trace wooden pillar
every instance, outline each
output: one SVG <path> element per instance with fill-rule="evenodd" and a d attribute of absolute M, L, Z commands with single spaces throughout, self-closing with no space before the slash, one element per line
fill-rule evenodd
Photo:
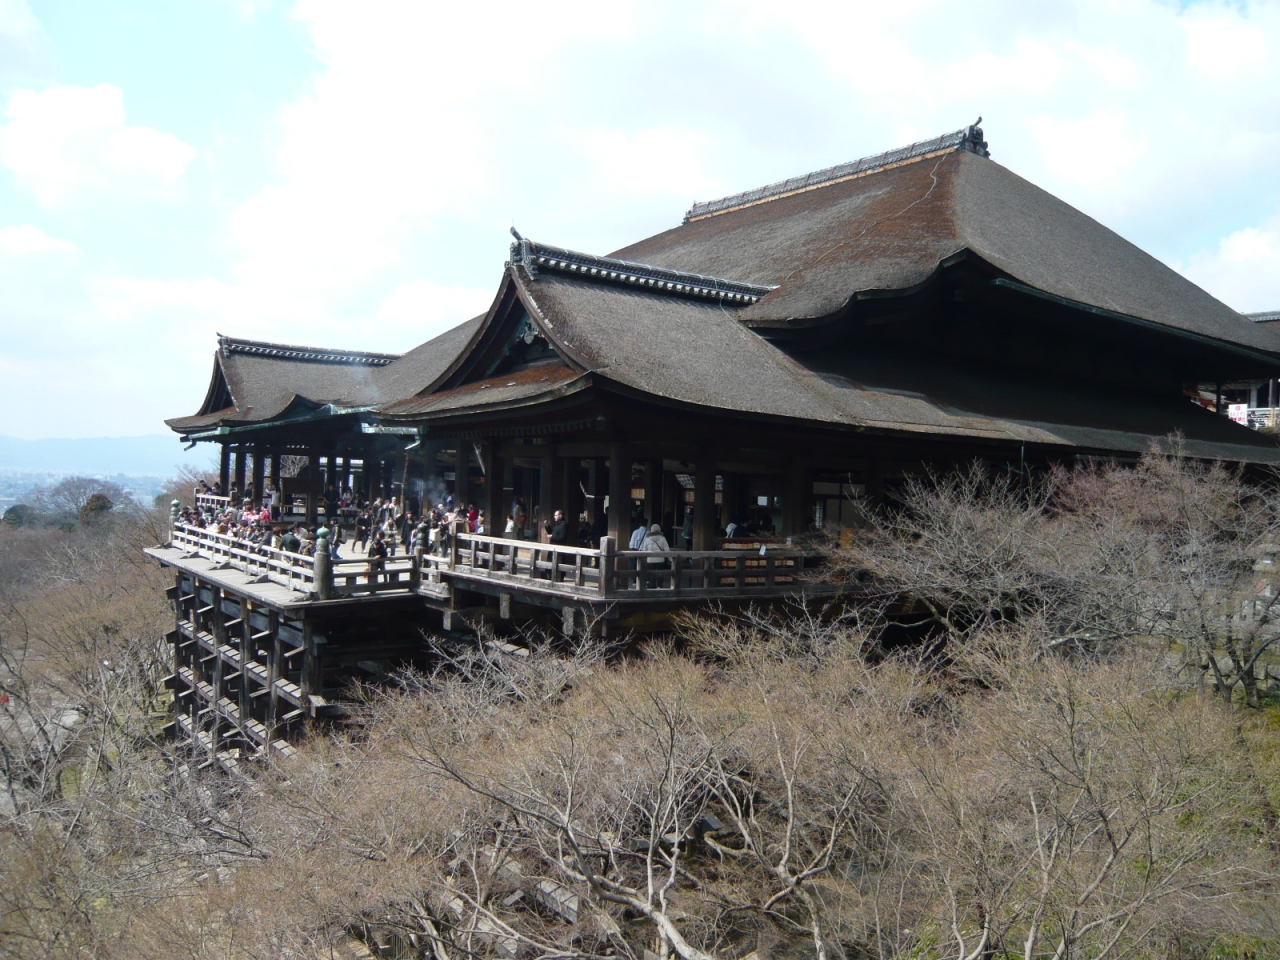
<path fill-rule="evenodd" d="M 622 443 L 613 443 L 610 447 L 610 457 L 608 475 L 608 493 L 609 497 L 608 518 L 608 535 L 614 538 L 621 549 L 625 549 L 631 536 L 629 530 L 631 507 L 630 489 L 632 460 L 631 447 Z"/>
<path fill-rule="evenodd" d="M 265 477 L 265 451 L 262 444 L 255 444 L 253 450 L 253 468 L 252 473 L 255 502 L 255 507 L 260 507 L 264 501 Z"/>
<path fill-rule="evenodd" d="M 217 701 L 224 696 L 224 678 L 225 666 L 222 658 L 217 652 L 217 648 L 226 643 L 225 617 L 222 605 L 222 588 L 210 587 L 212 605 L 210 631 L 214 639 L 213 672 L 211 683 L 213 694 L 212 701 L 204 706 L 209 710 L 211 741 L 214 754 L 220 747 L 220 731 L 221 723 L 216 709 Z"/>
<path fill-rule="evenodd" d="M 587 473 L 587 491 L 592 497 L 587 503 L 587 512 L 593 524 L 604 515 L 604 498 L 609 495 L 609 472 L 603 457 L 592 457 Z"/>
<path fill-rule="evenodd" d="M 277 611 L 272 610 L 267 613 L 268 618 L 269 644 L 268 679 L 269 691 L 267 707 L 267 724 L 273 727 L 279 717 L 279 693 L 275 682 L 285 676 L 283 652 L 283 644 L 279 636 L 280 616 Z"/>
<path fill-rule="evenodd" d="M 663 465 L 661 460 L 647 460 L 644 465 L 645 470 L 644 489 L 644 507 L 645 515 L 650 525 L 661 522 L 662 516 L 662 471 Z"/>
<path fill-rule="evenodd" d="M 281 478 L 280 474 L 281 462 L 281 455 L 277 452 L 270 453 L 270 478 L 276 489 L 280 489 L 280 484 Z"/>
<path fill-rule="evenodd" d="M 246 457 L 247 449 L 245 445 L 241 444 L 237 444 L 235 448 L 234 471 L 234 485 L 242 495 L 244 491 L 246 475 Z"/>
<path fill-rule="evenodd" d="M 506 513 L 510 500 L 504 488 L 504 458 L 499 457 L 495 452 L 494 444 L 488 440 L 481 444 L 481 462 L 486 481 L 483 501 L 480 506 L 485 516 L 485 536 L 501 536 L 505 529 Z"/>
<path fill-rule="evenodd" d="M 787 465 L 785 477 L 785 487 L 783 499 L 783 519 L 781 533 L 788 536 L 796 536 L 807 532 L 812 488 L 809 472 L 801 462 L 793 459 Z"/>
<path fill-rule="evenodd" d="M 571 544 L 576 546 L 578 533 L 580 528 L 580 517 L 583 512 L 584 500 L 581 478 L 582 473 L 581 460 L 575 457 L 562 459 L 563 495 L 562 508 L 569 523 Z"/>
<path fill-rule="evenodd" d="M 301 625 L 303 648 L 299 687 L 304 695 L 321 694 L 322 667 L 320 660 L 312 623 L 304 619 Z"/>
<path fill-rule="evenodd" d="M 874 506 L 879 507 L 884 505 L 885 477 L 885 465 L 883 460 L 875 459 L 870 462 L 866 474 L 866 494 L 869 502 Z"/>
<path fill-rule="evenodd" d="M 220 444 L 220 455 L 219 478 L 222 494 L 226 495 L 229 490 L 231 473 L 230 472 L 230 461 L 231 449 L 230 444 L 225 442 Z"/>
<path fill-rule="evenodd" d="M 512 515 L 512 504 L 517 495 L 516 490 L 515 466 L 511 457 L 502 457 L 501 462 L 501 511 L 499 516 L 500 526 L 495 525 L 495 535 L 502 535 L 505 531 L 506 522 Z"/>
<path fill-rule="evenodd" d="M 380 458 L 379 463 L 380 473 L 382 480 L 382 494 L 385 499 L 389 499 L 393 494 L 394 466 L 392 461 L 384 458 Z"/>
<path fill-rule="evenodd" d="M 309 526 L 314 526 L 318 512 L 322 479 L 320 462 L 321 458 L 319 449 L 314 447 L 308 449 L 308 468 L 306 518 Z"/>
<path fill-rule="evenodd" d="M 545 453 L 539 459 L 538 488 L 537 504 L 534 508 L 533 522 L 536 528 L 536 539 L 540 542 L 546 542 L 549 536 L 545 528 L 546 524 L 551 520 L 554 510 L 562 507 L 558 501 L 558 480 L 562 473 L 556 468 L 561 465 L 559 459 Z"/>
<path fill-rule="evenodd" d="M 455 503 L 456 508 L 465 510 L 470 500 L 470 444 L 465 441 L 459 441 L 456 450 L 456 459 L 454 493 Z"/>
<path fill-rule="evenodd" d="M 242 729 L 252 717 L 252 689 L 249 681 L 250 673 L 246 666 L 255 660 L 255 653 L 251 621 L 252 615 L 252 603 L 242 597 L 239 604 L 241 621 L 239 652 L 241 662 L 239 699 L 238 704 Z M 255 451 L 255 462 L 259 452 Z"/>
<path fill-rule="evenodd" d="M 693 549 L 697 551 L 714 550 L 719 545 L 715 523 L 715 479 L 716 473 L 714 461 L 708 460 L 695 464 L 695 488 Z"/>
<path fill-rule="evenodd" d="M 663 522 L 666 512 L 670 511 L 672 518 L 672 529 L 667 532 L 669 543 L 674 550 L 682 525 L 683 489 L 680 485 L 674 473 L 664 473 L 662 480 L 664 518 L 658 521 Z"/>
<path fill-rule="evenodd" d="M 741 496 L 743 475 L 736 473 L 724 472 L 723 480 L 722 503 L 720 513 L 720 526 L 727 527 L 730 521 L 743 519 L 743 512 L 741 508 Z"/>

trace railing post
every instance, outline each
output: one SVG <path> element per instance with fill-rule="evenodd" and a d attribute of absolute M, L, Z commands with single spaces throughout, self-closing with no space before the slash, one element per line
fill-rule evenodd
<path fill-rule="evenodd" d="M 316 533 L 316 544 L 313 568 L 315 588 L 318 599 L 323 600 L 331 599 L 333 591 L 333 583 L 329 541 L 330 533 L 327 527 L 321 526 Z"/>
<path fill-rule="evenodd" d="M 449 568 L 451 571 L 456 569 L 458 562 L 459 555 L 458 538 L 462 530 L 466 525 L 466 520 L 455 520 L 452 525 L 450 540 Z"/>
<path fill-rule="evenodd" d="M 614 595 L 615 539 L 610 536 L 605 536 L 600 539 L 600 572 L 599 591 L 600 595 L 607 598 Z"/>
<path fill-rule="evenodd" d="M 168 536 L 168 545 L 172 545 L 174 533 L 179 515 L 181 506 L 180 501 L 175 499 L 171 503 Z"/>
<path fill-rule="evenodd" d="M 422 580 L 422 572 L 425 547 L 429 531 L 425 519 L 419 523 L 417 530 L 417 536 L 414 548 L 410 578 L 410 589 L 415 592 L 420 588 Z"/>

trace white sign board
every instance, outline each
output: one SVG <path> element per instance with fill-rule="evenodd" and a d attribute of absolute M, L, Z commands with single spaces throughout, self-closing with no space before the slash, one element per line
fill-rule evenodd
<path fill-rule="evenodd" d="M 1232 421 L 1248 426 L 1248 403 L 1242 404 L 1228 404 L 1228 416 Z"/>

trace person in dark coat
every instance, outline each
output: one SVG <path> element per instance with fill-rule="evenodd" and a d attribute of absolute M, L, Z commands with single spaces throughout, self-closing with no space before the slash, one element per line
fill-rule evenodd
<path fill-rule="evenodd" d="M 369 565 L 369 583 L 372 584 L 378 581 L 380 575 L 385 575 L 385 566 L 388 555 L 388 548 L 382 531 L 378 530 L 375 534 L 373 542 L 370 546 L 368 551 Z"/>
<path fill-rule="evenodd" d="M 553 520 L 543 524 L 549 536 L 549 543 L 553 545 L 569 546 L 569 527 L 562 510 L 555 510 Z"/>

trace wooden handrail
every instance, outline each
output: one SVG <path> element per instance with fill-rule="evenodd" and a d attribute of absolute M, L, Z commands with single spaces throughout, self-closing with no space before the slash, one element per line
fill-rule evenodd
<path fill-rule="evenodd" d="M 422 555 L 416 585 L 421 586 L 423 571 L 434 569 L 433 581 L 442 577 L 510 583 L 513 589 L 549 590 L 585 600 L 637 599 L 647 597 L 760 595 L 797 584 L 810 555 L 795 549 L 684 551 L 614 551 L 612 538 L 603 538 L 601 549 L 562 546 L 456 532 L 447 556 Z M 217 531 L 176 523 L 172 543 L 301 592 L 318 594 L 314 558 L 263 545 L 253 545 Z M 366 557 L 331 558 L 329 597 L 411 590 L 415 585 L 413 556 L 391 557 L 375 572 Z"/>
<path fill-rule="evenodd" d="M 180 523 L 175 525 L 173 540 L 175 545 L 194 548 L 198 553 L 214 560 L 222 560 L 245 572 L 262 574 L 272 581 L 293 590 L 310 593 L 316 592 L 315 563 L 313 557 L 259 544 L 250 544 L 228 534 Z M 368 558 L 332 558 L 331 575 L 338 594 L 348 596 L 357 593 L 373 593 L 407 589 L 413 558 L 390 558 L 380 572 L 385 579 L 361 584 L 360 579 L 370 580 Z"/>

